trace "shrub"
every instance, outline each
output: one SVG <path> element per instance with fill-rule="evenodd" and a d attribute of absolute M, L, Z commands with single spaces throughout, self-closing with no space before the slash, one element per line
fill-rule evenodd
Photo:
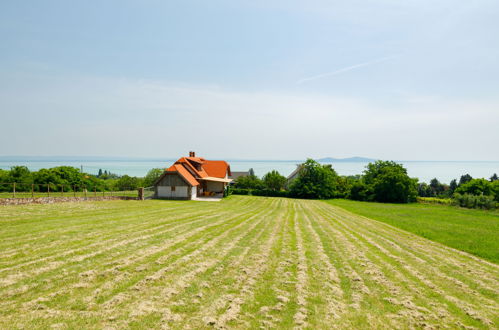
<path fill-rule="evenodd" d="M 251 191 L 250 189 L 242 188 L 231 188 L 232 194 L 237 195 L 251 195 Z"/>
<path fill-rule="evenodd" d="M 461 185 L 456 189 L 456 193 L 462 194 L 481 195 L 492 195 L 492 183 L 489 181 L 485 179 L 471 179 L 471 180 Z"/>
<path fill-rule="evenodd" d="M 452 204 L 452 199 L 446 198 L 427 197 L 418 197 L 417 200 L 419 203 L 430 204 L 435 204 L 448 205 Z"/>
<path fill-rule="evenodd" d="M 280 190 L 282 191 L 277 191 L 269 189 L 248 189 L 232 188 L 234 189 L 231 189 L 233 195 L 252 195 L 256 196 L 277 197 L 290 197 L 290 195 L 288 191 Z"/>
<path fill-rule="evenodd" d="M 497 203 L 495 201 L 493 196 L 481 195 L 463 194 L 455 193 L 453 197 L 453 204 L 463 207 L 468 208 L 486 209 L 488 210 L 497 208 Z"/>

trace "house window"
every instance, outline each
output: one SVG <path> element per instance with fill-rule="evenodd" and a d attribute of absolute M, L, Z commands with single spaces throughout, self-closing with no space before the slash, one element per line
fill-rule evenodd
<path fill-rule="evenodd" d="M 175 191 L 176 186 L 175 188 L 175 186 L 171 186 L 171 191 Z"/>

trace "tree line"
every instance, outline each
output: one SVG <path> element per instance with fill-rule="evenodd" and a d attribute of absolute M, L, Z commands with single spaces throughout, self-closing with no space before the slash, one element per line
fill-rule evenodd
<path fill-rule="evenodd" d="M 310 159 L 299 166 L 299 173 L 296 179 L 290 182 L 278 172 L 274 170 L 259 178 L 251 170 L 249 175 L 236 179 L 233 188 L 233 194 L 249 194 L 265 196 L 277 196 L 316 199 L 344 198 L 353 200 L 392 203 L 405 203 L 416 202 L 419 197 L 428 197 L 452 199 L 453 203 L 464 207 L 492 209 L 496 207 L 499 200 L 499 177 L 494 173 L 489 180 L 472 178 L 469 174 L 464 175 L 458 180 L 452 180 L 449 185 L 442 184 L 435 178 L 428 184 L 418 182 L 418 178 L 410 178 L 406 170 L 402 165 L 392 161 L 378 161 L 368 164 L 362 175 L 348 176 L 339 176 L 330 164 L 321 164 L 314 160 Z"/>
<path fill-rule="evenodd" d="M 84 189 L 91 191 L 113 191 L 134 190 L 140 187 L 145 187 L 152 186 L 155 180 L 162 174 L 164 170 L 157 168 L 150 170 L 145 177 L 138 177 L 126 175 L 119 175 L 100 169 L 97 175 L 81 172 L 80 169 L 69 166 L 62 166 L 46 169 L 41 169 L 37 171 L 31 171 L 25 166 L 14 166 L 7 170 L 0 169 L 0 192 L 5 192 L 12 191 L 12 184 L 16 182 L 16 187 L 17 191 L 30 191 L 33 187 L 35 191 L 46 191 L 48 186 L 53 191 L 60 189 L 62 185 L 65 191 L 81 191 Z"/>

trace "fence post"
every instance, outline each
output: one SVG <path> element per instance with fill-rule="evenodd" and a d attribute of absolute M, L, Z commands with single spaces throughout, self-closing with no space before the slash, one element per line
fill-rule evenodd
<path fill-rule="evenodd" d="M 142 187 L 141 186 L 138 190 L 138 199 L 140 200 L 144 200 L 144 188 Z"/>
<path fill-rule="evenodd" d="M 61 194 L 63 198 L 64 196 L 64 186 L 62 183 L 61 188 Z"/>
<path fill-rule="evenodd" d="M 16 198 L 16 184 L 14 181 L 13 186 L 13 198 Z"/>
<path fill-rule="evenodd" d="M 85 185 L 84 188 L 84 197 L 87 198 L 87 189 Z"/>
<path fill-rule="evenodd" d="M 94 197 L 97 197 L 96 191 L 96 187 L 94 187 Z"/>
<path fill-rule="evenodd" d="M 31 197 L 34 198 L 34 184 L 32 184 L 31 187 Z"/>
<path fill-rule="evenodd" d="M 75 198 L 76 196 L 76 185 L 73 185 L 73 194 Z"/>
<path fill-rule="evenodd" d="M 51 183 L 47 184 L 47 197 L 50 197 L 50 184 Z"/>

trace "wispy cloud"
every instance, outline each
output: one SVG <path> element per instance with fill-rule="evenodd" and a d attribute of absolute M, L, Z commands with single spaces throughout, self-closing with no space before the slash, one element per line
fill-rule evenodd
<path fill-rule="evenodd" d="M 345 67 L 334 71 L 320 74 L 314 76 L 308 77 L 301 79 L 296 82 L 298 84 L 302 84 L 311 81 L 324 78 L 333 76 L 344 73 L 349 71 L 379 63 L 395 58 L 394 54 L 393 56 L 390 56 L 377 59 L 370 61 L 357 64 L 350 66 Z"/>

